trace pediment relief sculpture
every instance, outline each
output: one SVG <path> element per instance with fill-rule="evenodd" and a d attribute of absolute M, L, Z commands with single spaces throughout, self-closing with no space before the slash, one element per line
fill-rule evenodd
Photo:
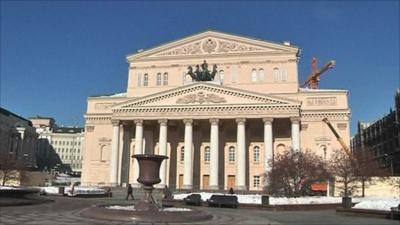
<path fill-rule="evenodd" d="M 262 48 L 237 42 L 230 41 L 219 39 L 211 38 L 208 38 L 198 41 L 182 46 L 173 49 L 168 51 L 165 51 L 155 55 L 156 56 L 163 56 L 184 55 L 191 55 L 223 53 L 251 52 L 270 51 L 269 49 Z"/>
<path fill-rule="evenodd" d="M 189 94 L 185 96 L 178 99 L 177 99 L 176 103 L 180 104 L 184 104 L 199 103 L 199 104 L 206 103 L 225 103 L 226 101 L 226 99 L 215 94 L 207 94 L 201 91 L 195 94 Z"/>

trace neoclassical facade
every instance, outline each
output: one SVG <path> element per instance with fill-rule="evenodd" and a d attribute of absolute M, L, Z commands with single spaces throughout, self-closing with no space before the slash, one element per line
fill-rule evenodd
<path fill-rule="evenodd" d="M 152 153 L 169 156 L 160 169 L 161 187 L 167 185 L 172 188 L 183 189 L 224 190 L 232 187 L 237 190 L 262 190 L 264 181 L 263 175 L 269 168 L 269 162 L 277 154 L 288 149 L 309 149 L 328 159 L 332 150 L 342 148 L 322 119 L 327 117 L 335 127 L 347 144 L 350 138 L 349 128 L 350 112 L 348 102 L 348 90 L 304 89 L 299 87 L 298 68 L 300 49 L 287 42 L 277 43 L 213 31 L 206 31 L 144 51 L 142 50 L 128 56 L 129 70 L 127 92 L 108 96 L 89 97 L 86 117 L 84 160 L 82 174 L 82 183 L 88 185 L 125 185 L 129 182 L 137 187 L 138 166 L 136 161 L 130 157 L 134 154 Z M 195 71 L 205 69 L 205 60 L 215 76 L 212 81 L 196 81 L 190 76 L 188 68 L 190 65 Z"/>

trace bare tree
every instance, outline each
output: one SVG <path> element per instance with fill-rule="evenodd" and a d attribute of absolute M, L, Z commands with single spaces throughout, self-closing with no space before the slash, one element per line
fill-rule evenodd
<path fill-rule="evenodd" d="M 359 183 L 361 183 L 362 192 L 362 196 L 366 195 L 365 194 L 365 187 L 373 183 L 373 177 L 380 177 L 381 180 L 386 179 L 389 174 L 387 170 L 383 169 L 379 166 L 379 162 L 373 158 L 371 154 L 365 153 L 364 154 L 360 153 L 354 154 L 351 157 L 342 150 L 334 150 L 330 163 L 330 169 L 332 174 L 336 176 L 336 182 L 343 185 L 337 187 L 340 191 L 341 189 L 344 196 L 348 196 L 361 186 Z"/>
<path fill-rule="evenodd" d="M 18 162 L 14 155 L 6 154 L 7 153 L 4 153 L 0 154 L 0 177 L 2 186 L 4 186 L 7 182 L 20 179 L 20 175 L 23 168 L 22 164 Z"/>
<path fill-rule="evenodd" d="M 334 175 L 337 183 L 342 184 L 342 186 L 335 187 L 342 191 L 343 195 L 347 197 L 358 187 L 357 182 L 359 179 L 357 176 L 357 166 L 355 165 L 356 161 L 342 150 L 338 149 L 334 150 L 329 165 L 331 173 Z"/>
<path fill-rule="evenodd" d="M 387 179 L 390 175 L 390 171 L 387 169 L 381 167 L 378 160 L 374 157 L 371 151 L 365 151 L 364 153 L 360 152 L 353 154 L 353 157 L 356 162 L 354 165 L 357 167 L 356 170 L 356 174 L 358 178 L 358 179 L 361 183 L 362 197 L 366 196 L 365 195 L 365 188 L 374 183 L 375 180 L 383 181 Z M 379 178 L 374 180 L 373 178 Z"/>
<path fill-rule="evenodd" d="M 278 155 L 273 162 L 269 162 L 272 169 L 266 173 L 266 178 L 267 184 L 265 188 L 267 193 L 275 195 L 282 195 L 290 197 L 296 197 L 310 194 L 311 186 L 312 183 L 320 181 L 327 180 L 330 176 L 325 163 L 322 158 L 318 156 L 314 153 L 309 151 L 286 151 L 282 154 Z"/>

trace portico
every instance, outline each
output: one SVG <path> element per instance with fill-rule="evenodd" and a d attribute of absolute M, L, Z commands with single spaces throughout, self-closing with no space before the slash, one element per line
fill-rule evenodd
<path fill-rule="evenodd" d="M 263 159 L 257 158 L 258 163 L 262 161 L 262 170 L 256 172 L 261 176 L 269 167 L 268 161 L 272 159 L 274 154 L 273 123 L 279 123 L 279 121 L 291 121 L 291 125 L 284 128 L 291 131 L 291 135 L 287 137 L 291 140 L 292 146 L 299 146 L 299 102 L 251 93 L 224 88 L 212 83 L 197 83 L 146 99 L 125 102 L 117 105 L 113 108 L 112 122 L 113 130 L 111 145 L 111 168 L 110 185 L 119 185 L 128 181 L 137 186 L 138 167 L 136 160 L 131 160 L 133 168 L 127 178 L 118 177 L 118 169 L 124 168 L 123 161 L 118 159 L 120 146 L 132 146 L 129 150 L 133 154 L 144 154 L 146 149 L 144 143 L 155 147 L 145 153 L 165 155 L 170 157 L 170 162 L 163 162 L 160 171 L 161 184 L 157 187 L 162 187 L 166 185 L 182 189 L 208 189 L 215 190 L 228 188 L 225 172 L 225 165 L 234 164 L 236 168 L 234 188 L 238 190 L 247 190 L 250 183 L 248 169 L 250 163 L 249 159 L 254 158 L 252 151 L 249 147 L 251 143 L 256 143 L 259 150 L 264 155 Z M 220 99 L 220 102 L 198 102 L 197 97 L 192 98 L 192 102 L 179 103 L 187 96 L 193 95 L 198 97 L 199 93 L 209 98 Z M 229 141 L 235 149 L 233 159 L 225 161 L 224 147 Z M 121 139 L 120 135 L 127 129 L 121 129 L 122 124 L 129 124 L 128 129 L 133 131 L 130 138 Z M 177 108 L 170 106 L 164 106 L 165 101 L 178 103 L 181 110 L 180 115 L 169 113 Z M 269 104 L 260 104 L 256 102 L 252 104 L 246 104 L 247 99 L 257 98 L 258 102 L 269 102 Z M 263 139 L 252 137 L 246 133 L 258 131 Z M 150 138 L 143 135 L 147 127 L 151 132 Z M 202 155 L 208 158 L 198 162 L 193 162 Z M 208 185 L 199 185 L 204 182 L 203 177 L 208 177 Z M 240 98 L 232 97 L 239 94 L 245 96 Z M 224 138 L 220 136 L 220 131 L 224 134 Z M 175 93 L 184 92 L 183 96 Z M 224 113 L 220 108 L 227 108 Z M 234 114 L 229 115 L 229 111 L 234 111 Z M 135 145 L 120 142 L 131 142 Z M 210 167 L 207 173 L 205 167 Z M 176 175 L 170 172 L 176 170 Z M 194 133 L 201 136 L 194 137 Z M 173 179 L 169 179 L 172 175 Z"/>

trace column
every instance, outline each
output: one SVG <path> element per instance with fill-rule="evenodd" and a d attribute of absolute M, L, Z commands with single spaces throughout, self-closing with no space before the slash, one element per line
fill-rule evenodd
<path fill-rule="evenodd" d="M 237 160 L 236 183 L 236 189 L 239 190 L 246 190 L 246 184 L 245 180 L 246 176 L 245 169 L 246 171 L 246 159 L 245 138 L 245 123 L 246 119 L 242 118 L 238 119 L 236 119 L 237 125 L 237 157 L 236 162 Z"/>
<path fill-rule="evenodd" d="M 111 156 L 110 167 L 110 182 L 111 186 L 117 186 L 118 182 L 118 160 L 120 132 L 120 121 L 118 120 L 112 120 L 113 131 L 112 142 Z"/>
<path fill-rule="evenodd" d="M 269 162 L 272 160 L 273 160 L 273 154 L 274 156 L 273 149 L 273 135 L 272 126 L 273 118 L 263 118 L 264 126 L 264 162 L 265 166 L 264 168 L 266 172 L 271 170 Z"/>
<path fill-rule="evenodd" d="M 136 127 L 135 130 L 135 145 L 134 154 L 143 154 L 143 120 L 135 120 L 134 122 Z M 139 167 L 138 163 L 136 159 L 134 159 L 133 162 L 134 173 L 133 174 L 133 182 L 132 186 L 135 187 L 139 187 L 141 186 L 138 182 L 137 180 L 139 175 Z"/>
<path fill-rule="evenodd" d="M 193 164 L 192 159 L 193 161 L 192 152 L 192 126 L 193 120 L 191 119 L 186 119 L 184 120 L 185 126 L 184 147 L 184 182 L 183 180 L 184 189 L 190 189 L 192 188 L 193 180 Z"/>
<path fill-rule="evenodd" d="M 163 120 L 158 120 L 160 126 L 159 133 L 159 155 L 163 155 L 167 156 L 167 120 L 165 119 Z M 167 160 L 163 160 L 163 161 L 160 168 L 160 177 L 161 181 L 159 185 L 157 185 L 161 188 L 164 188 L 166 184 L 167 176 L 166 178 L 167 164 Z"/>
<path fill-rule="evenodd" d="M 298 117 L 290 117 L 292 124 L 291 126 L 292 130 L 292 147 L 294 151 L 299 151 L 300 149 L 300 118 Z"/>
<path fill-rule="evenodd" d="M 213 190 L 218 190 L 219 188 L 218 182 L 219 176 L 219 128 L 219 124 L 218 126 L 219 119 L 210 119 L 211 126 L 210 137 L 210 184 L 209 188 Z"/>

